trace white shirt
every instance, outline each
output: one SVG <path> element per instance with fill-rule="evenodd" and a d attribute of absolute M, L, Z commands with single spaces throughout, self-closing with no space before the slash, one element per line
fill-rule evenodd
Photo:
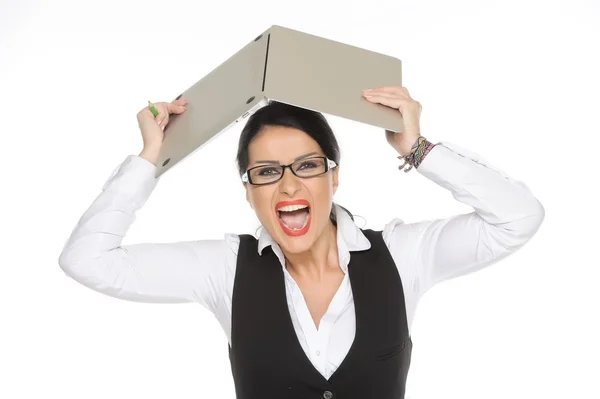
<path fill-rule="evenodd" d="M 196 302 L 212 311 L 230 341 L 232 295 L 239 241 L 237 234 L 226 234 L 223 239 L 168 243 L 144 243 L 122 246 L 122 240 L 135 218 L 135 214 L 144 204 L 160 179 L 154 177 L 155 165 L 137 155 L 129 155 L 103 186 L 103 190 L 83 215 L 65 245 L 59 259 L 60 266 L 66 274 L 87 287 L 110 296 L 140 302 L 173 303 Z M 537 231 L 544 218 L 544 209 L 525 184 L 511 178 L 476 155 L 454 144 L 442 142 L 431 150 L 418 168 L 413 170 L 450 191 L 455 199 L 472 207 L 474 212 L 446 218 L 407 224 L 396 217 L 384 226 L 383 237 L 398 268 L 404 290 L 409 329 L 420 297 L 430 288 L 441 281 L 476 271 L 505 257 L 523 246 Z M 330 377 L 347 354 L 355 334 L 354 304 L 347 269 L 352 251 L 368 248 L 371 244 L 346 213 L 335 205 L 338 219 L 337 241 L 340 267 L 346 275 L 317 329 L 312 319 L 300 289 L 287 270 L 281 250 L 264 228 L 260 231 L 258 251 L 271 244 L 284 270 L 288 307 L 299 342 L 316 369 L 326 378 Z"/>

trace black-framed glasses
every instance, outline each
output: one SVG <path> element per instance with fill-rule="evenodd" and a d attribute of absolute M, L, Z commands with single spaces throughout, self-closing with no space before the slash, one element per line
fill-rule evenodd
<path fill-rule="evenodd" d="M 336 162 L 331 160 L 326 157 L 312 157 L 296 161 L 296 162 L 286 165 L 278 165 L 274 164 L 257 166 L 249 169 L 243 174 L 241 178 L 243 182 L 258 185 L 272 184 L 282 179 L 285 169 L 289 168 L 295 176 L 302 178 L 309 178 L 324 174 L 337 166 Z"/>

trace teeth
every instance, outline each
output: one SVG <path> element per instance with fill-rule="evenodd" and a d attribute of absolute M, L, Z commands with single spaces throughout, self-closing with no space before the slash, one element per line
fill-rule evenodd
<path fill-rule="evenodd" d="M 288 226 L 282 221 L 283 224 L 289 229 L 294 231 L 298 231 L 303 229 L 306 225 L 308 221 L 309 217 L 308 213 L 305 217 L 305 220 L 301 228 L 292 228 Z"/>
<path fill-rule="evenodd" d="M 309 206 L 305 205 L 290 205 L 282 207 L 281 207 L 276 210 L 281 211 L 288 212 L 295 211 L 301 209 L 307 208 Z"/>

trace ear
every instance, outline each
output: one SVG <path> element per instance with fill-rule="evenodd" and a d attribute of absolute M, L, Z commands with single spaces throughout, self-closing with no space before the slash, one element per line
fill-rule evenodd
<path fill-rule="evenodd" d="M 333 193 L 334 195 L 337 190 L 339 183 L 339 165 L 337 165 L 335 169 L 332 172 Z"/>
<path fill-rule="evenodd" d="M 243 183 L 246 193 L 246 199 L 252 209 L 254 209 L 250 196 L 249 190 L 248 187 L 249 186 L 248 183 Z"/>

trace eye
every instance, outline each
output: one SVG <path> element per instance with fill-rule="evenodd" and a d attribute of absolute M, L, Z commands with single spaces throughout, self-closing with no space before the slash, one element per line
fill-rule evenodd
<path fill-rule="evenodd" d="M 315 160 L 307 160 L 309 161 L 305 161 L 301 162 L 301 163 L 297 170 L 303 170 L 315 168 L 317 168 L 323 163 Z"/>
<path fill-rule="evenodd" d="M 276 167 L 261 167 L 256 170 L 256 175 L 261 176 L 272 176 L 280 173 L 278 168 Z"/>

